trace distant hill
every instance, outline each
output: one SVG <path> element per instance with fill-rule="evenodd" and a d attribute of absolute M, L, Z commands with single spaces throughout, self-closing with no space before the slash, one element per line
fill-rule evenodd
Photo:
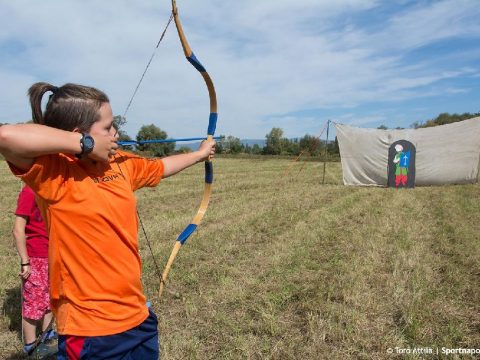
<path fill-rule="evenodd" d="M 266 144 L 266 140 L 264 139 L 242 139 L 240 140 L 243 145 L 247 145 L 251 147 L 252 146 L 256 144 L 259 145 L 262 149 Z"/>

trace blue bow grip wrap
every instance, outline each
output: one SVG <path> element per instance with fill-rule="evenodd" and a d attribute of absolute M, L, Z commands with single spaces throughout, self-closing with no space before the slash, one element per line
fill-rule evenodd
<path fill-rule="evenodd" d="M 214 183 L 213 182 L 213 163 L 210 161 L 205 161 L 205 183 L 210 184 Z"/>
<path fill-rule="evenodd" d="M 177 240 L 178 241 L 183 245 L 192 233 L 196 230 L 197 226 L 196 224 L 189 224 L 182 232 L 178 237 Z"/>
<path fill-rule="evenodd" d="M 216 113 L 210 113 L 209 119 L 209 123 L 207 133 L 209 135 L 214 135 L 216 129 L 216 125 L 218 117 L 218 114 Z"/>
<path fill-rule="evenodd" d="M 191 56 L 187 57 L 187 60 L 200 72 L 206 72 L 206 70 L 200 62 L 196 57 L 194 53 L 192 52 Z"/>

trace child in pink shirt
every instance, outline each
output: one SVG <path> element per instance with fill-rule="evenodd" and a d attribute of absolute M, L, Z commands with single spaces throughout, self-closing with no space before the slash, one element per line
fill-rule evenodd
<path fill-rule="evenodd" d="M 26 185 L 21 191 L 18 198 L 13 232 L 17 248 L 21 261 L 21 270 L 19 275 L 22 279 L 22 325 L 24 337 L 24 351 L 29 354 L 35 350 L 37 322 L 43 319 L 41 331 L 45 331 L 52 322 L 52 314 L 50 306 L 48 275 L 48 237 L 44 222 L 35 200 L 35 193 Z M 51 329 L 43 335 L 45 341 L 56 337 L 55 330 Z"/>

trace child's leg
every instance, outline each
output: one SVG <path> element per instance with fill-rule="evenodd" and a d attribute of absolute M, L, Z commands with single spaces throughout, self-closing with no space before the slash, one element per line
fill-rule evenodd
<path fill-rule="evenodd" d="M 46 268 L 44 265 L 48 263 L 48 259 L 34 258 L 30 258 L 31 268 L 30 276 L 24 281 L 23 292 L 23 298 L 22 315 L 23 319 L 22 323 L 24 331 L 24 340 L 25 344 L 30 344 L 36 340 L 36 326 L 38 321 L 41 320 L 49 309 L 49 304 L 48 293 L 45 295 L 46 291 L 48 292 L 48 264 Z M 51 320 L 51 313 L 49 313 L 50 318 Z M 48 321 L 45 327 L 48 326 Z"/>
<path fill-rule="evenodd" d="M 41 331 L 44 332 L 44 339 L 41 340 L 47 340 L 56 337 L 53 325 L 53 314 L 50 307 L 49 285 L 48 278 L 48 258 L 40 258 L 35 260 L 37 264 L 38 271 L 41 275 L 40 277 L 41 281 L 39 285 L 41 289 L 39 292 L 39 297 L 37 303 L 38 308 L 43 310 L 44 314 Z"/>
<path fill-rule="evenodd" d="M 58 340 L 58 335 L 55 330 L 54 324 L 53 313 L 49 311 L 45 314 L 42 326 L 42 330 L 43 334 L 42 341 L 49 344 L 56 340 Z"/>
<path fill-rule="evenodd" d="M 23 281 L 22 292 L 22 320 L 23 340 L 25 345 L 32 344 L 36 341 L 36 326 L 38 319 L 36 319 L 37 315 L 32 311 L 32 307 L 34 307 L 34 303 L 32 293 L 32 289 L 34 286 L 31 282 L 32 277 L 30 277 Z"/>
<path fill-rule="evenodd" d="M 36 325 L 37 321 L 23 317 L 22 319 L 22 323 L 24 338 L 24 343 L 26 344 L 30 344 L 35 342 L 36 338 Z"/>
<path fill-rule="evenodd" d="M 47 311 L 49 312 L 46 312 L 43 319 L 42 328 L 42 332 L 46 330 L 51 324 L 53 317 L 53 315 L 51 311 Z"/>

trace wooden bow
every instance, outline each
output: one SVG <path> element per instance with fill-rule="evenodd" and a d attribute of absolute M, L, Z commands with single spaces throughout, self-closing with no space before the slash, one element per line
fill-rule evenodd
<path fill-rule="evenodd" d="M 213 165 L 210 157 L 205 163 L 205 184 L 203 197 L 199 209 L 188 226 L 181 232 L 176 241 L 171 254 L 163 271 L 160 283 L 159 292 L 159 298 L 161 297 L 167 277 L 174 261 L 181 247 L 196 229 L 203 218 L 208 207 L 213 183 Z M 199 71 L 204 80 L 208 90 L 210 102 L 210 109 L 209 122 L 207 132 L 207 140 L 211 140 L 214 135 L 218 118 L 217 109 L 217 102 L 215 89 L 211 78 L 204 67 L 195 56 L 190 47 L 186 38 L 178 15 L 178 11 L 175 0 L 172 0 L 172 13 L 183 50 L 186 58 L 195 69 Z"/>

